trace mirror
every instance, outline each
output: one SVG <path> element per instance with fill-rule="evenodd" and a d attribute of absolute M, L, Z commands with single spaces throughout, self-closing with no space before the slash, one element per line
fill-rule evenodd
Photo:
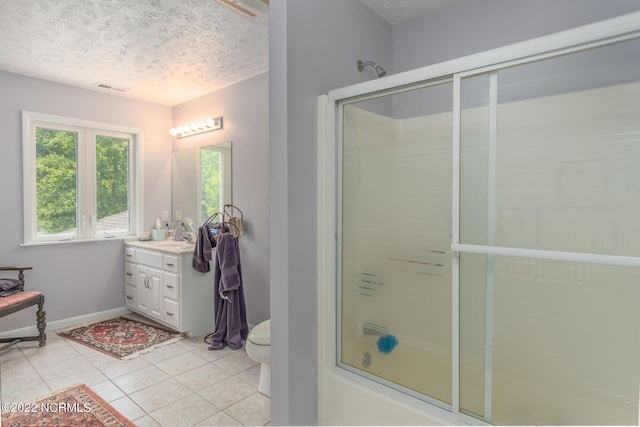
<path fill-rule="evenodd" d="M 176 151 L 172 152 L 172 219 L 174 227 L 181 224 L 185 217 L 190 217 L 197 227 L 212 214 L 221 210 L 224 204 L 232 203 L 232 173 L 231 142 L 197 147 L 185 150 Z"/>

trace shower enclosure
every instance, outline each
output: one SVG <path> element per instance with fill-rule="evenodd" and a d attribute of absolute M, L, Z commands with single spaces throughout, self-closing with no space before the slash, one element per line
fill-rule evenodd
<path fill-rule="evenodd" d="M 473 60 L 408 74 L 385 88 L 339 90 L 329 94 L 329 114 L 336 114 L 334 262 L 337 367 L 462 416 L 495 424 L 638 424 L 640 373 L 640 56 L 640 28 L 615 28 L 603 27 L 557 43 L 510 51 L 498 59 L 473 66 Z"/>

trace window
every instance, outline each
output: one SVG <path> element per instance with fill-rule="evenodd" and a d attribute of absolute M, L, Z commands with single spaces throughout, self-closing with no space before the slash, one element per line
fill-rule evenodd
<path fill-rule="evenodd" d="M 122 127 L 28 112 L 23 112 L 24 199 L 25 215 L 25 243 L 104 238 L 136 234 L 138 221 L 137 199 L 141 183 L 138 178 L 141 174 L 136 161 L 140 143 L 141 131 Z"/>
<path fill-rule="evenodd" d="M 200 179 L 199 183 L 200 191 L 200 210 L 198 219 L 201 223 L 214 213 L 222 211 L 224 204 L 231 203 L 231 148 L 223 145 L 218 146 L 214 145 L 210 146 L 205 146 L 200 148 Z"/>

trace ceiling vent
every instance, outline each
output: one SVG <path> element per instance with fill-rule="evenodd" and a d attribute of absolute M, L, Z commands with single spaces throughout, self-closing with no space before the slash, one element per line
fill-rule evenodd
<path fill-rule="evenodd" d="M 114 91 L 119 92 L 125 92 L 128 90 L 123 88 L 114 87 L 110 85 L 102 83 L 95 83 L 93 86 L 97 88 L 102 89 Z"/>
<path fill-rule="evenodd" d="M 269 0 L 216 0 L 220 3 L 246 16 L 253 17 L 264 14 L 268 13 Z"/>

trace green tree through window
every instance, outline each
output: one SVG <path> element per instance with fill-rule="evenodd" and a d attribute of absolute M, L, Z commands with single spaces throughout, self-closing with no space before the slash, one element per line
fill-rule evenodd
<path fill-rule="evenodd" d="M 129 151 L 129 139 L 97 135 L 96 140 L 96 185 L 97 213 L 98 221 L 114 215 L 123 214 L 128 214 Z M 109 223 L 112 225 L 101 224 L 100 229 L 107 230 L 111 227 L 120 227 L 117 221 Z"/>
<path fill-rule="evenodd" d="M 222 210 L 221 201 L 221 176 L 222 152 L 205 149 L 200 150 L 201 158 L 200 164 L 201 176 L 201 219 L 205 219 L 214 213 Z"/>
<path fill-rule="evenodd" d="M 76 226 L 77 194 L 77 133 L 73 132 L 41 128 L 36 129 L 36 158 L 37 180 L 36 188 L 37 196 L 37 222 L 38 234 L 57 234 Z"/>
<path fill-rule="evenodd" d="M 130 193 L 130 152 L 132 140 L 129 136 L 111 135 L 103 135 L 101 131 L 84 130 L 53 129 L 39 126 L 35 128 L 36 142 L 36 190 L 37 236 L 47 236 L 102 235 L 128 231 L 130 222 L 129 213 Z"/>

